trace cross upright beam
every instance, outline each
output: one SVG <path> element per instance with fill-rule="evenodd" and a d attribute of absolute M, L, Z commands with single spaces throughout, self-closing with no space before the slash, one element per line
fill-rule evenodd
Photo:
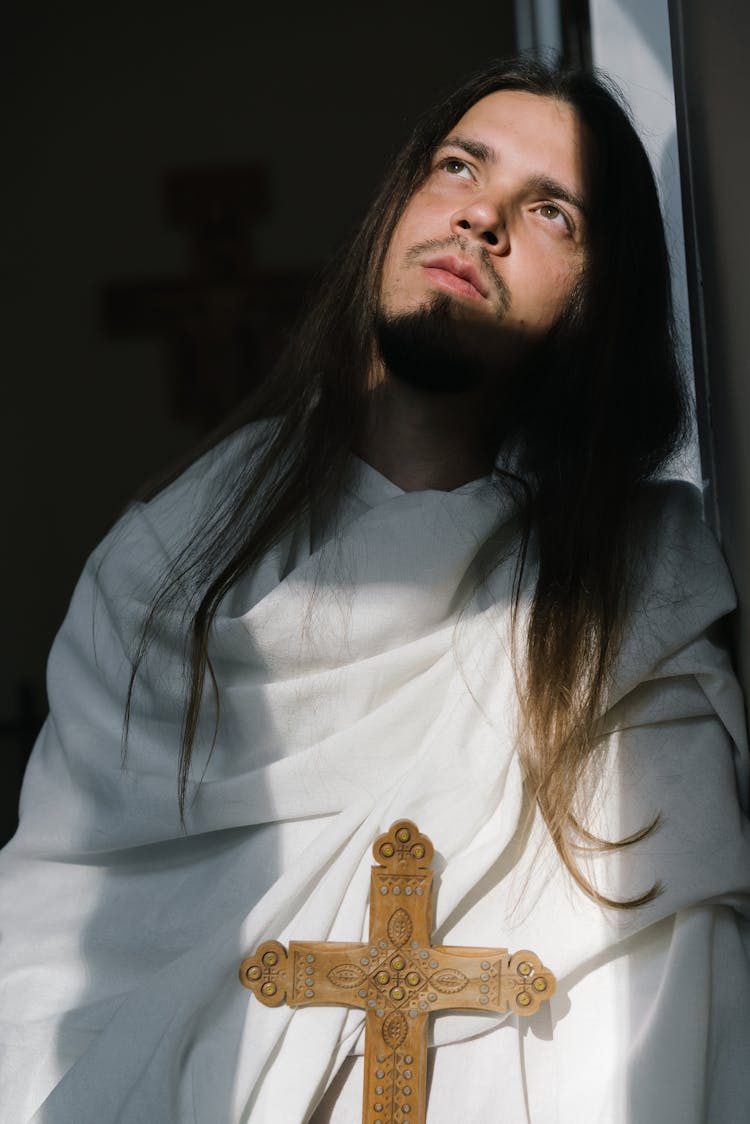
<path fill-rule="evenodd" d="M 240 981 L 267 1006 L 343 1005 L 366 1010 L 363 1109 L 362 1124 L 425 1124 L 427 1032 L 429 1014 L 440 1010 L 505 1012 L 509 1009 L 520 1015 L 530 1015 L 555 992 L 555 978 L 534 953 L 524 950 L 511 955 L 507 949 L 439 946 L 431 945 L 433 872 L 429 868 L 435 851 L 430 840 L 409 820 L 400 820 L 374 842 L 373 853 L 376 863 L 371 874 L 369 939 L 368 943 L 291 941 L 288 951 L 277 941 L 266 941 L 240 966 Z"/>

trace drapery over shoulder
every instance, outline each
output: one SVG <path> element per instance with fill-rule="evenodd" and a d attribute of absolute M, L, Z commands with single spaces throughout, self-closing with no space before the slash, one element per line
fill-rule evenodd
<path fill-rule="evenodd" d="M 640 894 L 658 878 L 664 893 L 643 909 L 620 912 L 599 907 L 573 887 L 529 809 L 516 751 L 517 700 L 509 650 L 513 554 L 478 585 L 476 549 L 498 523 L 516 535 L 516 510 L 495 478 L 450 492 L 404 493 L 365 464 L 356 464 L 333 526 L 300 525 L 233 589 L 220 608 L 210 647 L 223 702 L 216 746 L 208 757 L 211 712 L 193 770 L 185 830 L 177 808 L 177 757 L 183 702 L 183 622 L 178 611 L 164 617 L 136 687 L 127 758 L 120 751 L 130 660 L 157 581 L 249 450 L 243 433 L 203 460 L 151 503 L 133 508 L 90 558 L 50 657 L 50 716 L 32 756 L 24 786 L 20 831 L 2 855 L 0 1030 L 2 1119 L 43 1124 L 307 1121 L 346 1054 L 360 1052 L 361 1011 L 263 1009 L 237 983 L 238 962 L 262 939 L 359 940 L 365 933 L 371 843 L 395 818 L 410 817 L 434 840 L 438 853 L 437 942 L 534 948 L 560 981 L 552 1006 L 520 1029 L 512 1018 L 451 1015 L 436 1017 L 429 1124 L 496 1118 L 560 1124 L 745 1124 L 748 1099 L 748 832 L 743 807 L 748 782 L 742 701 L 714 627 L 735 603 L 723 562 L 686 485 L 661 484 L 649 490 L 643 555 L 650 561 L 638 587 L 605 719 L 605 781 L 594 796 L 590 827 L 612 839 L 661 816 L 661 827 L 632 848 L 583 858 L 599 889 L 620 898 Z M 334 1113 L 343 1124 L 359 1118 L 356 1065 Z"/>

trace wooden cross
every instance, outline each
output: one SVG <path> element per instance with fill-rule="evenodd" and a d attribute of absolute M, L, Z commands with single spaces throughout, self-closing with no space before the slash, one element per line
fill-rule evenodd
<path fill-rule="evenodd" d="M 250 232 L 270 210 L 270 196 L 265 169 L 258 165 L 173 170 L 166 174 L 162 187 L 164 215 L 169 224 L 189 233 L 191 268 L 189 276 L 110 283 L 103 288 L 101 303 L 103 326 L 109 334 L 121 337 L 140 335 L 162 336 L 166 339 L 171 397 L 176 417 L 207 433 L 247 396 L 272 366 L 285 345 L 290 326 L 297 317 L 312 274 L 304 269 L 258 269 L 253 260 Z"/>
<path fill-rule="evenodd" d="M 240 981 L 267 1006 L 345 1005 L 366 1010 L 362 1124 L 425 1124 L 427 1020 L 432 1012 L 443 1010 L 511 1011 L 530 1016 L 555 991 L 555 978 L 529 950 L 510 955 L 506 949 L 432 946 L 432 871 L 428 869 L 435 852 L 431 841 L 410 821 L 402 819 L 376 841 L 372 850 L 377 863 L 371 873 L 369 942 L 359 943 L 290 942 L 288 951 L 277 941 L 266 941 L 240 966 Z"/>

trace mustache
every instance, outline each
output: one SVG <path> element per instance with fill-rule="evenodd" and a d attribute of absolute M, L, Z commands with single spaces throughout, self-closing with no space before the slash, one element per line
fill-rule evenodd
<path fill-rule="evenodd" d="M 494 291 L 499 303 L 503 316 L 511 307 L 511 293 L 506 283 L 494 270 L 489 252 L 483 247 L 474 248 L 467 238 L 459 235 L 454 235 L 444 239 L 431 239 L 415 244 L 406 252 L 406 261 L 410 264 L 417 263 L 426 253 L 456 250 L 474 263 L 482 277 L 487 283 L 490 289 Z"/>

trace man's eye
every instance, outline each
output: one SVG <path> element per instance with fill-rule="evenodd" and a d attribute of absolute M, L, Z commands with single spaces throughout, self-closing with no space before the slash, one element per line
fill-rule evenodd
<path fill-rule="evenodd" d="M 451 175 L 463 178 L 471 178 L 471 171 L 466 163 L 462 160 L 458 158 L 449 158 L 442 160 L 439 166 Z"/>
<path fill-rule="evenodd" d="M 537 210 L 540 215 L 551 223 L 563 225 L 570 230 L 570 224 L 567 216 L 560 208 L 553 204 L 545 204 L 539 206 Z"/>

